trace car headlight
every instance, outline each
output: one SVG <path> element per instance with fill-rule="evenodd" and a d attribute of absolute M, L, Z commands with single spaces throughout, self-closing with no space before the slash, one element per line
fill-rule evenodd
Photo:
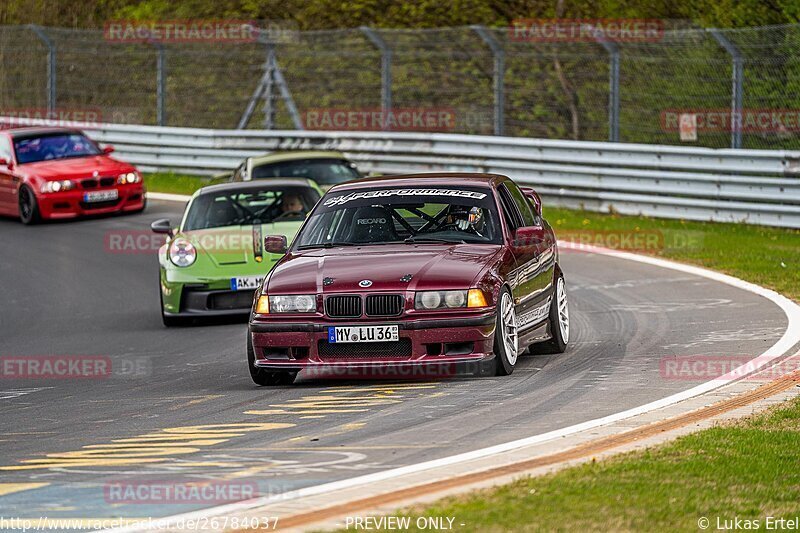
<path fill-rule="evenodd" d="M 415 309 L 429 310 L 447 308 L 461 308 L 466 307 L 467 299 L 467 290 L 458 290 L 454 291 L 426 291 L 416 293 L 415 300 Z"/>
<path fill-rule="evenodd" d="M 305 295 L 271 295 L 261 294 L 256 305 L 256 313 L 260 314 L 279 313 L 311 313 L 316 312 L 316 295 L 309 294 Z"/>
<path fill-rule="evenodd" d="M 468 290 L 442 291 L 429 291 L 417 292 L 415 296 L 415 309 L 420 310 L 432 310 L 437 309 L 487 307 L 486 301 L 482 291 L 478 289 L 470 289 Z"/>
<path fill-rule="evenodd" d="M 197 253 L 195 246 L 187 240 L 182 238 L 178 238 L 173 241 L 169 250 L 169 256 L 172 263 L 179 267 L 187 267 L 191 265 L 196 261 Z"/>
<path fill-rule="evenodd" d="M 137 183 L 141 181 L 141 176 L 136 172 L 130 172 L 124 173 L 119 175 L 117 179 L 117 184 L 121 185 Z"/>
<path fill-rule="evenodd" d="M 70 180 L 58 180 L 54 181 L 49 181 L 43 184 L 39 190 L 43 193 L 53 193 L 63 191 L 67 191 L 73 189 L 75 186 L 74 182 Z"/>

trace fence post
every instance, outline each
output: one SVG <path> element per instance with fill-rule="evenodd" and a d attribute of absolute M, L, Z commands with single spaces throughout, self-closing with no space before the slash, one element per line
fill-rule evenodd
<path fill-rule="evenodd" d="M 609 142 L 619 142 L 619 133 L 620 125 L 619 121 L 620 107 L 620 54 L 618 44 L 612 41 L 607 40 L 601 36 L 597 36 L 597 40 L 605 49 L 609 55 L 609 101 L 608 105 L 609 127 Z"/>
<path fill-rule="evenodd" d="M 157 51 L 157 110 L 157 124 L 160 126 L 166 126 L 166 65 L 165 50 L 163 44 L 157 42 L 155 44 Z"/>
<path fill-rule="evenodd" d="M 713 28 L 707 30 L 714 38 L 728 53 L 732 59 L 732 78 L 731 101 L 731 148 L 742 148 L 742 113 L 743 91 L 743 59 L 738 49 L 719 29 Z"/>
<path fill-rule="evenodd" d="M 487 28 L 481 25 L 473 25 L 471 27 L 491 49 L 493 56 L 493 83 L 494 105 L 494 134 L 501 137 L 504 133 L 504 106 L 505 102 L 504 91 L 505 59 L 505 51 L 501 44 Z"/>
<path fill-rule="evenodd" d="M 27 25 L 45 44 L 48 48 L 48 56 L 47 61 L 48 73 L 47 82 L 48 104 L 48 113 L 54 112 L 56 108 L 56 48 L 54 43 L 41 27 L 34 25 Z"/>
<path fill-rule="evenodd" d="M 269 130 L 274 129 L 275 115 L 275 111 L 273 90 L 274 80 L 275 50 L 274 46 L 271 42 L 267 42 L 266 47 L 266 58 L 264 84 L 264 129 Z"/>
<path fill-rule="evenodd" d="M 381 53 L 381 104 L 383 120 L 383 129 L 388 131 L 388 118 L 391 112 L 392 106 L 392 75 L 391 71 L 392 59 L 392 50 L 381 36 L 371 28 L 361 25 L 360 29 L 364 34 Z"/>

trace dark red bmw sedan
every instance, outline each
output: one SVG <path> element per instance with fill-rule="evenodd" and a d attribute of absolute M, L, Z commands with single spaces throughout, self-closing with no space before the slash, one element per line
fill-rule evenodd
<path fill-rule="evenodd" d="M 24 223 L 29 224 L 48 219 L 73 218 L 84 215 L 142 211 L 145 207 L 145 193 L 141 175 L 132 165 L 110 157 L 113 148 L 107 146 L 103 149 L 79 130 L 59 127 L 22 127 L 0 131 L 0 214 L 18 217 Z"/>
<path fill-rule="evenodd" d="M 300 370 L 336 367 L 377 368 L 414 365 L 449 365 L 472 362 L 491 367 L 498 376 L 511 374 L 521 353 L 533 344 L 542 343 L 545 350 L 564 352 L 569 339 L 569 316 L 566 291 L 554 231 L 541 215 L 541 200 L 533 189 L 521 188 L 505 175 L 438 173 L 361 179 L 332 187 L 315 207 L 287 251 L 285 236 L 266 236 L 265 248 L 285 255 L 266 276 L 254 300 L 247 339 L 248 362 L 251 376 L 258 385 L 290 384 Z"/>

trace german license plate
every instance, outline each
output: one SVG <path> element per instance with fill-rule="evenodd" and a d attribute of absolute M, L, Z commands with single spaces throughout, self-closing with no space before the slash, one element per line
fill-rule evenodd
<path fill-rule="evenodd" d="M 263 280 L 263 276 L 251 276 L 247 277 L 239 277 L 231 278 L 231 290 L 235 291 L 244 290 L 253 290 L 258 288 Z"/>
<path fill-rule="evenodd" d="M 329 343 L 348 343 L 371 342 L 386 342 L 399 341 L 399 325 L 383 325 L 381 326 L 328 326 L 328 339 Z"/>
<path fill-rule="evenodd" d="M 110 189 L 112 190 L 94 191 L 84 193 L 83 200 L 88 203 L 93 202 L 98 202 L 109 201 L 118 199 L 119 194 L 117 189 Z"/>

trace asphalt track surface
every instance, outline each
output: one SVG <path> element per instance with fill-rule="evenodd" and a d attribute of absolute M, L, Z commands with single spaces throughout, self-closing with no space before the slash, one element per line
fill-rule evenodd
<path fill-rule="evenodd" d="M 355 380 L 337 375 L 300 377 L 293 387 L 259 388 L 251 383 L 245 363 L 245 325 L 242 321 L 166 329 L 159 320 L 156 252 L 116 253 L 109 249 L 113 236 L 136 230 L 145 235 L 151 221 L 165 216 L 178 220 L 182 204 L 152 201 L 144 214 L 28 227 L 0 218 L 0 359 L 34 356 L 93 356 L 112 365 L 111 374 L 79 379 L 21 379 L 0 373 L 0 517 L 161 517 L 217 505 L 235 493 L 268 495 L 443 457 L 553 430 L 631 408 L 695 386 L 706 379 L 678 379 L 664 372 L 667 360 L 682 356 L 756 356 L 774 343 L 785 331 L 786 319 L 781 309 L 760 296 L 700 277 L 602 255 L 562 251 L 562 265 L 568 284 L 572 321 L 572 344 L 565 355 L 524 355 L 510 378 L 459 376 L 444 380 L 412 379 Z M 178 501 L 140 487 L 176 487 L 195 482 L 224 487 L 218 496 Z"/>

